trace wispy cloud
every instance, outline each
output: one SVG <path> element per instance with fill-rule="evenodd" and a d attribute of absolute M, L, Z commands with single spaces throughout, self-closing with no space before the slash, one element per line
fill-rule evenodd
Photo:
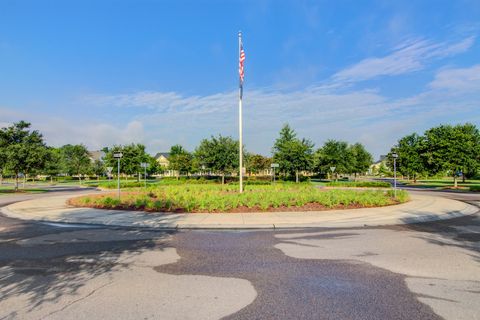
<path fill-rule="evenodd" d="M 396 47 L 390 54 L 383 57 L 365 59 L 356 64 L 338 72 L 333 77 L 334 80 L 340 82 L 354 82 L 372 79 L 383 76 L 391 76 L 404 74 L 420 70 L 430 63 L 434 60 L 443 58 L 464 52 L 472 46 L 476 38 L 472 36 L 458 42 L 452 43 L 447 42 L 437 43 L 430 40 L 420 39 L 415 39 L 407 41 Z"/>
<path fill-rule="evenodd" d="M 458 93 L 464 94 L 465 92 L 480 91 L 480 63 L 471 67 L 465 68 L 457 68 L 447 69 L 443 70 L 436 74 L 435 79 L 431 82 L 429 86 L 434 89 L 444 89 L 454 91 Z"/>
<path fill-rule="evenodd" d="M 453 80 L 452 73 L 457 75 L 454 83 L 471 81 L 478 74 L 478 65 L 468 69 L 442 70 L 436 75 L 436 79 L 422 93 L 398 99 L 389 98 L 374 90 L 339 89 L 328 85 L 314 86 L 300 90 L 288 91 L 265 89 L 248 90 L 244 97 L 245 139 L 247 150 L 268 154 L 282 124 L 288 122 L 303 136 L 310 138 L 319 145 L 329 138 L 342 139 L 352 142 L 359 141 L 363 143 L 376 155 L 383 154 L 400 137 L 413 131 L 424 130 L 429 126 L 452 121 L 468 121 L 475 112 L 471 107 L 473 102 L 478 101 L 478 95 L 460 99 L 445 88 L 444 78 Z M 138 113 L 135 119 L 143 124 L 145 134 L 144 138 L 152 149 L 152 141 L 155 141 L 153 148 L 165 150 L 172 144 L 179 142 L 191 149 L 196 146 L 199 140 L 212 134 L 237 135 L 237 91 L 232 91 L 205 96 L 187 96 L 176 93 L 148 92 L 141 92 L 125 95 L 89 96 L 90 102 L 116 107 L 128 107 L 137 108 Z M 453 106 L 457 110 L 454 118 L 450 117 Z"/>

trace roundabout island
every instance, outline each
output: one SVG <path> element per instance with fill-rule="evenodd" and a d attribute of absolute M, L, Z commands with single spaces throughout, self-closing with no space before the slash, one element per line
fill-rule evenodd
<path fill-rule="evenodd" d="M 147 196 L 161 202 L 161 191 L 148 191 L 142 192 L 131 190 L 124 194 L 122 202 L 115 199 L 112 193 L 101 193 L 97 192 L 77 197 L 66 195 L 41 198 L 15 203 L 2 208 L 2 212 L 9 217 L 46 222 L 160 229 L 272 229 L 295 228 L 343 228 L 394 225 L 443 220 L 474 214 L 478 212 L 478 208 L 465 202 L 418 193 L 413 193 L 408 196 L 403 196 L 403 203 L 393 202 L 388 195 L 390 191 L 380 190 L 333 190 L 302 191 L 304 204 L 294 207 L 290 206 L 262 207 L 253 204 L 250 209 L 242 205 L 241 199 L 250 199 L 262 194 L 262 188 L 253 188 L 240 197 L 226 188 L 221 191 L 223 198 L 240 199 L 239 207 L 222 212 L 218 210 L 211 212 L 203 212 L 193 209 L 189 212 L 179 212 L 174 205 L 175 200 L 171 197 L 171 211 L 134 210 L 135 206 L 145 208 Z M 330 208 L 324 205 L 312 206 L 308 196 L 319 196 L 330 201 Z M 365 199 L 376 199 L 377 207 L 371 205 L 360 207 L 352 195 Z M 292 191 L 281 187 L 275 191 L 277 198 L 290 199 L 287 195 Z M 196 193 L 201 195 L 204 189 L 188 186 L 191 201 Z M 117 209 L 100 208 L 98 203 L 111 203 L 112 208 L 121 208 Z M 210 191 L 211 201 L 217 204 L 218 200 Z M 185 201 L 186 196 L 177 194 L 177 199 Z M 170 188 L 171 195 L 175 194 L 175 188 Z"/>

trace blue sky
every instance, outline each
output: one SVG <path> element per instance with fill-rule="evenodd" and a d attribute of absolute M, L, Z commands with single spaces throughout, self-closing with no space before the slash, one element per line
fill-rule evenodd
<path fill-rule="evenodd" d="M 244 106 L 244 142 L 248 150 L 268 155 L 281 126 L 288 121 L 301 137 L 310 138 L 318 147 L 329 138 L 364 143 L 376 157 L 385 153 L 403 135 L 424 130 L 437 124 L 469 122 L 480 125 L 480 1 L 463 1 L 210 1 L 101 0 L 42 1 L 0 0 L 0 125 L 4 126 L 21 119 L 32 122 L 34 128 L 42 131 L 49 144 L 84 143 L 91 149 L 132 142 L 144 143 L 150 152 L 165 151 L 173 144 L 180 143 L 192 150 L 202 138 L 217 134 L 237 136 L 237 105 L 238 65 L 237 31 L 243 30 L 246 55 Z"/>

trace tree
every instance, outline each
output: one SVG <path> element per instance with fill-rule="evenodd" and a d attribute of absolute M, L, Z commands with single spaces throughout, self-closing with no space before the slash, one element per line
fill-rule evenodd
<path fill-rule="evenodd" d="M 280 131 L 279 138 L 277 138 L 272 149 L 273 156 L 273 160 L 279 164 L 280 170 L 286 174 L 291 176 L 295 175 L 296 179 L 296 182 L 299 182 L 299 172 L 302 171 L 311 169 L 313 162 L 313 149 L 314 145 L 311 141 L 304 138 L 300 140 L 296 136 L 295 131 L 287 124 L 285 124 Z"/>
<path fill-rule="evenodd" d="M 87 148 L 82 144 L 74 145 L 68 144 L 60 147 L 60 152 L 62 156 L 63 162 L 63 166 L 66 173 L 71 176 L 77 175 L 79 178 L 80 185 L 82 181 L 82 175 L 84 175 L 91 171 L 91 162 Z"/>
<path fill-rule="evenodd" d="M 222 185 L 225 181 L 225 174 L 231 173 L 238 168 L 239 154 L 239 142 L 230 137 L 225 137 L 220 135 L 217 137 L 212 136 L 210 139 L 203 139 L 195 151 L 195 156 L 197 159 L 199 165 L 218 173 L 220 173 L 222 178 Z"/>
<path fill-rule="evenodd" d="M 113 156 L 114 153 L 121 152 L 123 155 L 120 161 L 120 172 L 130 175 L 136 174 L 138 181 L 139 177 L 138 173 L 143 172 L 141 165 L 142 162 L 148 163 L 149 157 L 145 150 L 145 146 L 141 144 L 131 144 L 122 146 L 122 145 L 115 146 L 111 149 L 105 148 L 103 150 L 106 154 L 104 158 L 105 164 L 112 167 L 117 168 L 117 160 Z"/>
<path fill-rule="evenodd" d="M 413 133 L 402 138 L 398 141 L 397 145 L 393 147 L 387 157 L 389 165 L 392 166 L 393 161 L 392 154 L 397 152 L 398 156 L 396 161 L 397 169 L 403 176 L 412 177 L 415 183 L 419 174 L 425 173 L 424 159 L 422 159 L 423 148 L 424 138 L 415 133 Z"/>
<path fill-rule="evenodd" d="M 8 146 L 6 137 L 4 137 L 4 133 L 3 128 L 1 132 L 0 130 L 0 185 L 4 184 L 3 183 L 3 179 L 5 170 L 7 166 L 7 157 L 6 150 L 7 146 Z"/>
<path fill-rule="evenodd" d="M 160 174 L 164 172 L 164 167 L 159 164 L 157 160 L 153 157 L 149 155 L 147 155 L 147 161 L 146 161 L 148 164 L 147 171 L 147 175 L 149 175 Z"/>
<path fill-rule="evenodd" d="M 62 154 L 61 149 L 58 148 L 48 147 L 48 151 L 45 164 L 45 167 L 43 172 L 49 176 L 50 176 L 50 180 L 52 184 L 53 182 L 53 177 L 61 173 L 63 168 L 62 166 L 64 162 L 62 158 Z"/>
<path fill-rule="evenodd" d="M 457 178 L 461 172 L 479 167 L 480 161 L 480 134 L 475 125 L 467 123 L 467 124 L 454 126 L 448 125 L 443 125 L 429 129 L 424 133 L 423 151 L 424 159 L 426 168 L 432 173 L 438 173 L 443 171 L 447 171 L 453 176 L 454 182 L 454 186 L 457 187 Z"/>
<path fill-rule="evenodd" d="M 92 167 L 92 172 L 96 175 L 97 179 L 98 181 L 99 179 L 99 177 L 105 174 L 105 167 L 103 161 L 99 159 L 96 159 L 92 164 L 91 169 Z"/>
<path fill-rule="evenodd" d="M 350 172 L 354 174 L 356 180 L 356 175 L 367 172 L 369 168 L 373 161 L 373 157 L 365 148 L 361 143 L 356 143 L 353 145 L 349 146 L 348 151 L 351 156 L 351 162 L 349 166 Z"/>
<path fill-rule="evenodd" d="M 185 173 L 189 173 L 192 169 L 192 162 L 193 156 L 180 145 L 177 144 L 171 147 L 169 159 L 169 169 L 177 171 L 177 179 L 180 174 Z"/>
<path fill-rule="evenodd" d="M 252 154 L 248 153 L 245 155 L 246 165 L 246 171 L 250 174 L 257 174 L 262 171 L 265 170 L 269 169 L 272 162 L 272 158 L 265 157 L 259 154 Z"/>
<path fill-rule="evenodd" d="M 315 155 L 315 167 L 317 171 L 327 173 L 330 171 L 330 167 L 335 167 L 335 173 L 348 173 L 354 171 L 353 160 L 353 155 L 349 147 L 347 142 L 334 140 L 328 140 L 322 147 L 318 149 Z"/>
<path fill-rule="evenodd" d="M 29 130 L 31 124 L 24 121 L 20 121 L 7 128 L 2 128 L 0 131 L 0 144 L 2 148 L 2 156 L 5 162 L 5 167 L 13 172 L 15 176 L 15 190 L 18 190 L 18 179 L 20 173 L 27 174 L 32 171 L 37 169 L 41 169 L 44 167 L 47 150 L 46 146 L 43 140 L 43 136 L 36 130 L 32 131 Z"/>

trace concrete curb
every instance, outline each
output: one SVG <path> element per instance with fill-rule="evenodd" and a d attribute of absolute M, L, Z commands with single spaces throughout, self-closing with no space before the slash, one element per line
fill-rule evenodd
<path fill-rule="evenodd" d="M 302 228 L 342 228 L 407 224 L 443 220 L 461 217 L 478 213 L 480 208 L 464 202 L 437 197 L 420 195 L 412 195 L 412 201 L 404 204 L 386 207 L 310 212 L 273 212 L 251 213 L 207 214 L 155 214 L 138 211 L 105 210 L 86 208 L 77 208 L 68 206 L 65 201 L 74 196 L 70 195 L 35 199 L 15 203 L 0 209 L 4 215 L 14 218 L 52 223 L 117 227 L 130 227 L 167 230 L 178 229 L 279 229 Z"/>

